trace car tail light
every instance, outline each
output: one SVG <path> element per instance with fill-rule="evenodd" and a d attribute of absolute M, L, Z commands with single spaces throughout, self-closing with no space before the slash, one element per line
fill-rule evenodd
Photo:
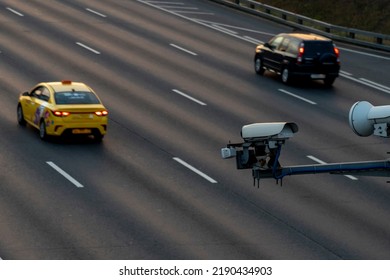
<path fill-rule="evenodd" d="M 69 112 L 61 111 L 54 111 L 53 114 L 58 117 L 66 117 L 70 115 L 70 114 Z"/>
<path fill-rule="evenodd" d="M 297 60 L 298 63 L 302 63 L 304 51 L 304 43 L 301 43 L 298 49 L 298 53 Z"/>
<path fill-rule="evenodd" d="M 98 116 L 107 116 L 108 115 L 108 111 L 104 110 L 102 111 L 97 111 L 94 113 Z"/>
<path fill-rule="evenodd" d="M 334 47 L 334 52 L 337 58 L 337 62 L 340 63 L 339 55 L 340 53 L 339 49 L 335 46 Z"/>

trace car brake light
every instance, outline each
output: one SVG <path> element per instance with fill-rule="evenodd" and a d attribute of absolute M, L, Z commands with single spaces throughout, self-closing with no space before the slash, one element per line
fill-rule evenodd
<path fill-rule="evenodd" d="M 301 43 L 298 50 L 297 62 L 300 63 L 302 62 L 304 51 L 304 45 L 305 44 Z"/>
<path fill-rule="evenodd" d="M 337 58 L 337 62 L 339 63 L 340 61 L 339 56 L 340 52 L 338 48 L 335 46 L 334 47 L 334 52 Z"/>
<path fill-rule="evenodd" d="M 107 116 L 108 115 L 108 111 L 104 110 L 102 111 L 97 111 L 94 113 L 98 116 Z"/>
<path fill-rule="evenodd" d="M 58 117 L 66 117 L 70 115 L 70 114 L 69 112 L 59 111 L 54 111 L 53 114 Z"/>

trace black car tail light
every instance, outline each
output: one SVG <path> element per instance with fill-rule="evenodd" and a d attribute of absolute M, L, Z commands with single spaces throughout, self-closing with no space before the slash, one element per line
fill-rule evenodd
<path fill-rule="evenodd" d="M 334 52 L 336 56 L 337 60 L 337 63 L 340 63 L 340 59 L 339 56 L 340 52 L 338 48 L 334 45 Z"/>
<path fill-rule="evenodd" d="M 304 43 L 300 43 L 298 50 L 298 54 L 297 59 L 298 64 L 302 63 L 303 59 L 304 49 Z"/>

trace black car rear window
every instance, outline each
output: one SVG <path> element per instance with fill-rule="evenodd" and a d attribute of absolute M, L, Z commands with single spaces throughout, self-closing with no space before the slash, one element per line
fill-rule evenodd
<path fill-rule="evenodd" d="M 94 93 L 90 92 L 83 92 L 79 91 L 75 92 L 71 91 L 73 92 L 56 92 L 55 95 L 55 100 L 56 104 L 60 105 L 71 104 L 100 104 L 99 100 Z"/>
<path fill-rule="evenodd" d="M 286 51 L 292 54 L 296 55 L 298 54 L 300 41 L 295 39 L 291 39 L 289 42 L 288 46 Z"/>
<path fill-rule="evenodd" d="M 334 50 L 333 43 L 329 41 L 305 41 L 304 44 L 305 51 L 305 55 L 311 56 L 315 56 L 319 54 L 330 53 L 334 53 Z"/>

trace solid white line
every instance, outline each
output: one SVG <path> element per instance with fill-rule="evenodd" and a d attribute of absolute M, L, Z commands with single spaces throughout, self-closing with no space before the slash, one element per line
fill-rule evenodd
<path fill-rule="evenodd" d="M 148 1 L 148 3 L 161 4 L 169 4 L 180 5 L 184 5 L 184 3 L 180 2 L 174 2 L 158 1 Z"/>
<path fill-rule="evenodd" d="M 195 102 L 203 106 L 206 106 L 207 104 L 192 97 L 176 89 L 173 89 L 172 91 L 178 94 Z"/>
<path fill-rule="evenodd" d="M 76 44 L 96 54 L 100 54 L 100 52 L 92 48 L 88 47 L 88 46 L 83 44 L 79 42 L 76 42 Z"/>
<path fill-rule="evenodd" d="M 226 33 L 238 34 L 236 31 L 230 30 L 226 28 L 222 27 L 218 25 L 213 25 L 215 24 L 211 25 L 223 32 Z"/>
<path fill-rule="evenodd" d="M 185 52 L 190 54 L 196 56 L 197 54 L 193 52 L 188 50 L 176 45 L 171 43 L 170 46 L 171 46 Z"/>
<path fill-rule="evenodd" d="M 214 22 L 205 20 L 202 20 L 198 19 L 197 22 L 200 23 L 207 23 L 212 25 L 210 26 L 215 26 L 217 25 L 222 26 L 239 30 L 246 31 L 253 33 L 261 34 L 271 36 L 275 36 L 275 34 L 274 33 L 270 33 L 256 30 L 245 28 L 237 26 L 230 25 L 224 24 L 218 22 Z"/>
<path fill-rule="evenodd" d="M 178 10 L 174 12 L 177 12 L 175 13 L 186 14 L 202 15 L 214 15 L 214 13 L 205 12 L 201 12 L 187 11 Z"/>
<path fill-rule="evenodd" d="M 243 37 L 258 45 L 261 44 L 265 43 L 264 42 L 257 39 L 253 38 L 249 36 L 245 36 Z"/>
<path fill-rule="evenodd" d="M 308 155 L 307 157 L 312 160 L 320 164 L 327 164 L 327 163 L 311 155 Z M 343 175 L 346 177 L 352 180 L 357 180 L 359 179 L 351 175 Z"/>
<path fill-rule="evenodd" d="M 386 86 L 375 83 L 371 81 L 367 80 L 363 78 L 360 79 L 349 76 L 342 73 L 340 73 L 340 77 L 341 76 L 345 78 L 349 79 L 356 82 L 367 86 L 384 92 L 390 94 L 390 90 Z"/>
<path fill-rule="evenodd" d="M 97 15 L 101 17 L 105 17 L 103 18 L 107 17 L 107 16 L 92 9 L 88 8 L 86 8 L 86 10 Z"/>
<path fill-rule="evenodd" d="M 201 176 L 207 180 L 212 183 L 217 183 L 217 181 L 200 171 L 187 163 L 179 158 L 176 157 L 172 158 L 176 161 L 189 169 L 194 172 Z"/>
<path fill-rule="evenodd" d="M 277 89 L 280 91 L 294 97 L 306 102 L 313 105 L 316 105 L 317 103 L 308 99 L 304 98 L 300 96 L 287 91 L 282 89 Z"/>
<path fill-rule="evenodd" d="M 350 76 L 354 75 L 350 73 L 342 70 L 340 70 L 340 74 L 344 74 Z"/>
<path fill-rule="evenodd" d="M 359 79 L 365 82 L 373 85 L 384 89 L 390 91 L 390 87 L 388 87 L 378 83 L 372 81 L 364 78 L 361 78 Z"/>
<path fill-rule="evenodd" d="M 6 8 L 6 9 L 15 14 L 22 17 L 25 16 L 23 14 L 9 7 Z"/>
<path fill-rule="evenodd" d="M 179 13 L 165 9 L 153 4 L 153 2 L 149 2 L 144 0 L 137 0 L 137 1 L 147 5 L 166 12 L 177 16 L 184 19 L 198 24 L 218 31 L 229 35 L 234 37 L 238 39 L 250 42 L 247 39 L 240 36 L 236 34 L 228 33 L 230 32 L 225 32 L 221 30 L 216 28 L 216 27 L 201 21 L 197 19 L 188 17 Z"/>
<path fill-rule="evenodd" d="M 54 163 L 50 161 L 45 162 L 62 175 L 77 187 L 80 188 L 85 187 L 81 184 L 67 173 L 59 167 Z"/>
<path fill-rule="evenodd" d="M 161 5 L 160 7 L 168 9 L 177 9 L 192 10 L 200 10 L 196 7 L 191 7 L 175 6 L 171 6 Z M 175 10 L 175 12 L 180 12 L 176 10 Z"/>
<path fill-rule="evenodd" d="M 390 57 L 388 57 L 380 55 L 373 54 L 365 52 L 358 51 L 350 49 L 338 47 L 341 50 L 350 52 L 355 53 L 362 55 L 369 56 L 377 58 L 384 60 L 390 60 Z"/>

